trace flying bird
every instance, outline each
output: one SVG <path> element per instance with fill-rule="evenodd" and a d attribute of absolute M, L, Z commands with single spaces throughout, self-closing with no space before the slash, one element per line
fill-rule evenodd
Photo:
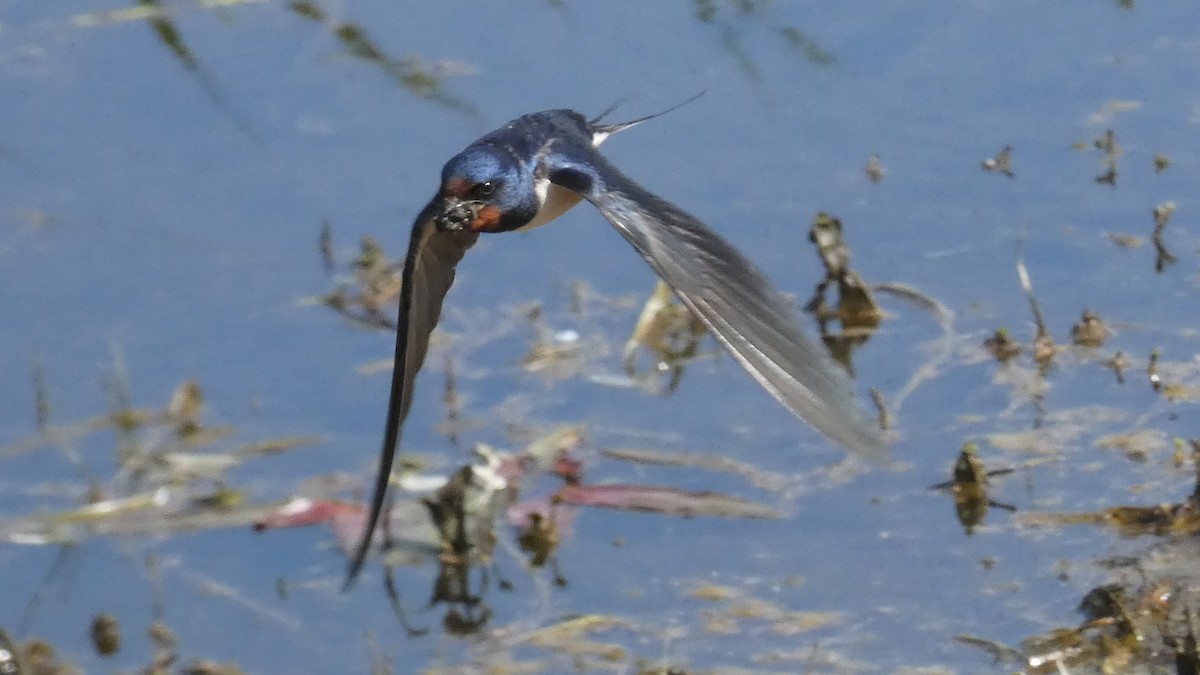
<path fill-rule="evenodd" d="M 546 224 L 585 199 L 624 237 L 745 370 L 779 402 L 846 450 L 881 459 L 886 447 L 882 433 L 856 401 L 850 379 L 820 344 L 804 334 L 796 309 L 747 258 L 693 216 L 635 183 L 600 155 L 596 148 L 609 136 L 669 111 L 618 124 L 601 124 L 567 108 L 526 114 L 475 141 L 443 166 L 439 190 L 416 217 L 403 267 L 393 369 L 382 452 L 365 530 L 351 561 L 345 585 L 348 589 L 360 574 L 382 511 L 401 428 L 411 406 L 414 383 L 460 260 L 482 234 L 527 230 Z"/>

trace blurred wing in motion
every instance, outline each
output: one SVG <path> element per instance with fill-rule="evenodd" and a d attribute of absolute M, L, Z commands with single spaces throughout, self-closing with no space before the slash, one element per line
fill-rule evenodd
<path fill-rule="evenodd" d="M 433 218 L 437 204 L 436 200 L 425 207 L 414 224 L 402 274 L 393 369 L 385 435 L 366 527 L 350 564 L 344 588 L 352 586 L 363 566 L 384 505 L 395 452 L 400 438 L 401 428 L 412 402 L 413 385 L 425 358 L 430 336 L 438 322 L 444 298 L 453 283 L 457 264 L 479 236 L 468 229 L 456 231 L 440 231 Z"/>
<path fill-rule="evenodd" d="M 880 430 L 856 401 L 851 380 L 822 346 L 805 335 L 793 305 L 738 251 L 695 218 L 636 184 L 597 154 L 588 158 L 586 168 L 575 162 L 549 170 L 550 180 L 584 195 L 631 244 L 752 377 L 788 409 L 847 450 L 878 460 L 886 455 L 886 442 Z"/>

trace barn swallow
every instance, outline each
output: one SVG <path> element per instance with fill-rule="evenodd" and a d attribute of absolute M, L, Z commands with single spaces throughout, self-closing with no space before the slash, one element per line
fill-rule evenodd
<path fill-rule="evenodd" d="M 382 510 L 401 429 L 412 402 L 414 383 L 460 260 L 482 234 L 529 230 L 548 223 L 583 200 L 590 201 L 702 322 L 730 354 L 763 388 L 792 412 L 849 451 L 880 459 L 886 450 L 882 433 L 856 402 L 851 381 L 821 345 L 804 334 L 796 309 L 747 258 L 697 219 L 628 178 L 598 153 L 597 147 L 611 135 L 659 115 L 617 124 L 602 124 L 566 108 L 526 114 L 475 141 L 443 166 L 439 190 L 415 219 L 403 267 L 392 379 L 382 452 L 366 527 L 350 564 L 345 587 L 351 587 L 362 568 Z"/>

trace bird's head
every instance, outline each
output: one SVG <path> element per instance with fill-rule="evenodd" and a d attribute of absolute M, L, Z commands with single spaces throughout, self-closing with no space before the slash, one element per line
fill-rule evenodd
<path fill-rule="evenodd" d="M 518 229 L 531 221 L 539 210 L 540 200 L 532 171 L 506 151 L 489 145 L 474 145 L 449 160 L 443 168 L 439 194 L 443 200 L 436 219 L 437 225 L 444 230 L 458 230 L 466 228 L 476 232 L 503 232 Z"/>

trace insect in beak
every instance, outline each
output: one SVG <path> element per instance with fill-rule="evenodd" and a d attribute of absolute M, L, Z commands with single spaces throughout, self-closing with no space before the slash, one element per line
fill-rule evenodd
<path fill-rule="evenodd" d="M 502 213 L 500 209 L 495 206 L 476 200 L 463 200 L 452 196 L 446 198 L 441 214 L 436 219 L 437 227 L 443 231 L 458 231 L 466 228 L 478 233 L 495 231 L 499 226 Z"/>
<path fill-rule="evenodd" d="M 442 212 L 436 217 L 436 224 L 441 231 L 457 231 L 471 226 L 477 218 L 479 212 L 483 206 L 482 202 L 471 200 L 462 200 L 456 197 L 450 196 L 445 199 Z"/>

